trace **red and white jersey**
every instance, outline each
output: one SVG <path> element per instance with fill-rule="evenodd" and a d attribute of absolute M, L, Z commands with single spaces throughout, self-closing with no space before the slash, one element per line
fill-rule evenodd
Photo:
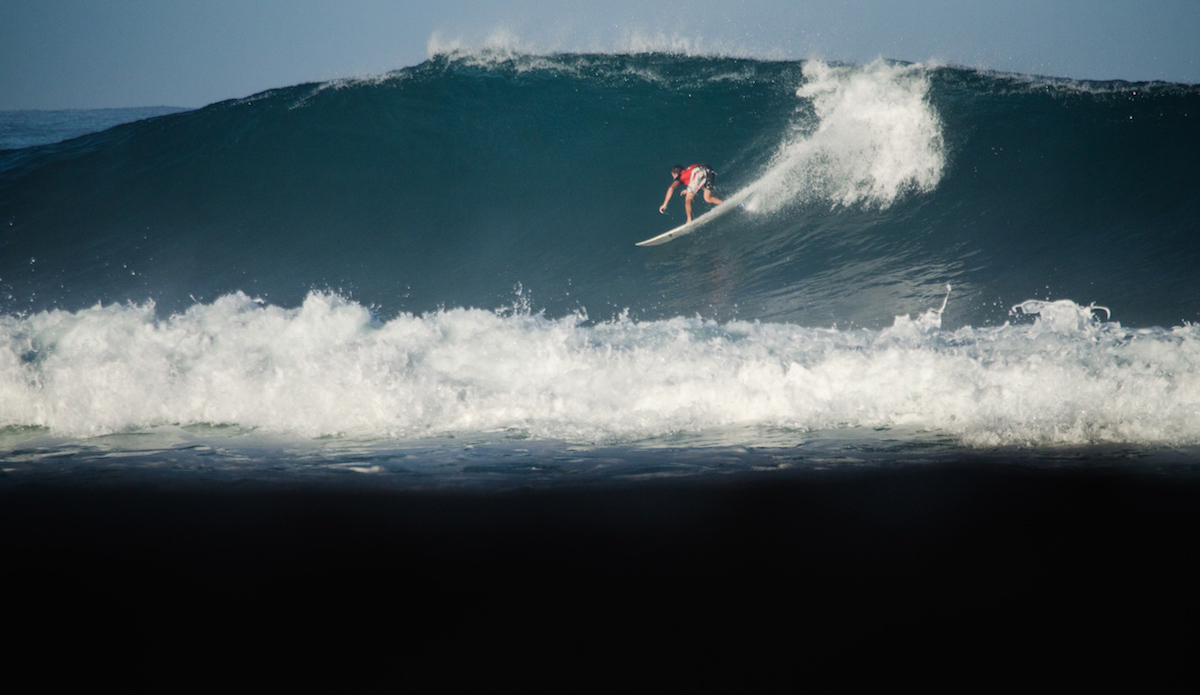
<path fill-rule="evenodd" d="M 695 164 L 688 167 L 681 172 L 678 179 L 685 185 L 690 185 L 693 176 L 697 170 L 702 170 L 707 169 L 708 164 Z"/>

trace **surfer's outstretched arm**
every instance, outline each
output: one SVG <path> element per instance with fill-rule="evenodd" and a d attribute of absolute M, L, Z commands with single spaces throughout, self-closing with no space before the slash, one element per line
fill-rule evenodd
<path fill-rule="evenodd" d="M 680 184 L 681 181 L 675 180 L 668 189 L 663 203 L 659 209 L 660 214 L 664 214 L 669 203 L 673 192 Z"/>

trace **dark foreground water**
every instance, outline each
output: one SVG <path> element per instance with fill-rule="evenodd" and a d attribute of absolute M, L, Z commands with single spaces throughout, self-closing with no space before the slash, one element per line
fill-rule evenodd
<path fill-rule="evenodd" d="M 134 634 L 119 646 L 186 670 L 198 652 L 284 649 L 289 663 L 316 649 L 326 664 L 366 661 L 340 677 L 353 682 L 369 673 L 440 671 L 443 660 L 491 672 L 507 672 L 520 657 L 530 680 L 586 677 L 603 683 L 632 676 L 652 682 L 777 688 L 833 674 L 855 681 L 923 674 L 931 651 L 941 660 L 1006 664 L 1005 679 L 1025 670 L 1021 654 L 1073 654 L 1071 670 L 1113 659 L 1127 668 L 1147 650 L 1164 663 L 1155 678 L 1177 671 L 1191 653 L 1185 634 L 1196 614 L 1194 539 L 1200 516 L 1200 475 L 1194 460 L 1157 460 L 1154 473 L 1123 451 L 1015 462 L 987 455 L 941 460 L 812 465 L 675 479 L 660 475 L 674 464 L 674 453 L 621 455 L 629 479 L 521 485 L 518 472 L 496 473 L 500 486 L 413 489 L 317 477 L 206 478 L 181 483 L 173 474 L 90 475 L 87 483 L 0 484 L 0 520 L 8 586 L 14 596 L 46 606 L 39 616 L 68 615 L 72 638 L 94 643 L 118 626 Z M 875 668 L 846 674 L 843 667 L 867 659 Z M 279 676 L 299 679 L 324 667 L 311 666 Z"/>

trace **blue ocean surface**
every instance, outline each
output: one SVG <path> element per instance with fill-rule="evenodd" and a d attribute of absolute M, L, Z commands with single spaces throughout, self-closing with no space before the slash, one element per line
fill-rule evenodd
<path fill-rule="evenodd" d="M 10 150 L 55 143 L 104 130 L 122 124 L 186 110 L 186 108 L 161 106 L 157 107 L 139 107 L 92 109 L 42 110 L 14 110 L 0 111 L 0 150 Z"/>
<path fill-rule="evenodd" d="M 177 113 L 161 114 L 65 140 L 0 151 L 0 468 L 6 481 L 148 475 L 164 481 L 325 479 L 388 487 L 529 485 L 771 472 L 997 458 L 1035 464 L 1189 471 L 1200 450 L 1200 127 L 1200 87 L 1181 84 L 1077 81 L 880 60 L 864 65 L 646 53 L 537 55 L 476 51 L 449 53 L 379 77 L 297 85 Z M 719 194 L 750 193 L 747 206 L 663 247 L 633 245 L 683 222 L 682 199 L 657 214 L 673 163 L 713 165 Z"/>

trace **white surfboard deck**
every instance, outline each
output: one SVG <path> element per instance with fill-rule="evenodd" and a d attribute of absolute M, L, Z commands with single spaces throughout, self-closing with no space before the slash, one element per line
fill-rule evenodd
<path fill-rule="evenodd" d="M 692 232 L 701 226 L 737 208 L 745 203 L 751 195 L 753 191 L 743 190 L 723 200 L 724 202 L 705 213 L 696 217 L 690 222 L 646 240 L 636 243 L 637 246 L 655 246 L 664 244 L 674 239 Z"/>

